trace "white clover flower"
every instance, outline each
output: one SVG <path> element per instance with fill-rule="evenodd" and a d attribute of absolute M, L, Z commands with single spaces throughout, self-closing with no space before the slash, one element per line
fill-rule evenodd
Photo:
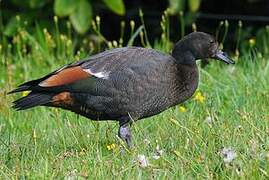
<path fill-rule="evenodd" d="M 145 155 L 140 155 L 142 154 L 138 155 L 137 161 L 140 167 L 145 168 L 149 165 L 148 161 Z"/>
<path fill-rule="evenodd" d="M 213 122 L 213 118 L 211 116 L 207 116 L 205 119 L 205 122 L 209 124 L 212 124 Z"/>
<path fill-rule="evenodd" d="M 229 163 L 233 161 L 237 156 L 236 151 L 234 150 L 230 147 L 226 148 L 223 148 L 221 151 L 221 155 L 223 159 L 224 163 Z"/>

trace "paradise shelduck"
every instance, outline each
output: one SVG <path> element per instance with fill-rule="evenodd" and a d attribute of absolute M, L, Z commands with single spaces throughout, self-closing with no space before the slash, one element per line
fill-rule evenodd
<path fill-rule="evenodd" d="M 234 61 L 218 48 L 218 44 L 211 35 L 201 32 L 194 32 L 186 36 L 176 43 L 171 55 L 152 49 L 137 47 L 125 47 L 108 50 L 85 59 L 66 65 L 51 73 L 41 78 L 24 83 L 10 93 L 25 91 L 31 91 L 28 95 L 15 101 L 13 107 L 17 110 L 23 110 L 37 106 L 44 106 L 57 107 L 69 110 L 93 120 L 114 120 L 119 122 L 118 136 L 122 139 L 131 147 L 131 133 L 129 127 L 130 122 L 158 114 L 167 109 L 183 102 L 190 98 L 194 93 L 198 85 L 199 77 L 198 69 L 196 63 L 197 59 L 213 58 L 223 61 L 228 64 L 234 64 Z"/>

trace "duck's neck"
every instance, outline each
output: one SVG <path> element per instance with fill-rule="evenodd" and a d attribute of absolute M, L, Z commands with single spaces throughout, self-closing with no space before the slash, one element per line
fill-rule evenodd
<path fill-rule="evenodd" d="M 198 68 L 196 65 L 197 64 L 178 64 L 177 69 L 177 82 L 175 83 L 177 86 L 178 91 L 177 95 L 178 95 L 176 104 L 177 103 L 180 103 L 191 97 L 194 93 L 198 86 L 199 79 L 199 75 Z"/>
<path fill-rule="evenodd" d="M 186 41 L 179 41 L 175 46 L 172 52 L 172 56 L 177 60 L 175 61 L 179 64 L 186 65 L 196 65 L 195 55 L 193 53 L 190 48 L 189 49 L 185 42 Z"/>

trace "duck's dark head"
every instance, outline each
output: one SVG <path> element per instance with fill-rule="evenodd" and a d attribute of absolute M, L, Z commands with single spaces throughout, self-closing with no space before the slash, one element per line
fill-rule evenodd
<path fill-rule="evenodd" d="M 172 56 L 181 64 L 195 64 L 195 61 L 199 59 L 213 58 L 214 59 L 220 60 L 228 64 L 234 64 L 234 62 L 227 54 L 220 50 L 217 42 L 214 38 L 214 37 L 206 33 L 200 32 L 194 32 L 187 35 L 177 42 L 172 52 Z"/>

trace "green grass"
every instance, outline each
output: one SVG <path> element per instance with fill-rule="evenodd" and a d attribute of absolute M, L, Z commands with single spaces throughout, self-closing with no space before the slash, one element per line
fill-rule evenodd
<path fill-rule="evenodd" d="M 26 34 L 19 36 L 19 40 L 4 48 L 0 52 L 0 86 L 0 179 L 16 178 L 25 179 L 32 179 L 43 178 L 47 179 L 58 178 L 135 179 L 190 179 L 194 178 L 203 179 L 269 179 L 269 59 L 260 54 L 252 56 L 245 54 L 239 58 L 234 66 L 224 64 L 215 61 L 205 68 L 200 70 L 200 81 L 199 90 L 205 98 L 204 103 L 192 98 L 185 103 L 186 112 L 181 112 L 179 106 L 170 109 L 156 116 L 139 121 L 132 126 L 134 148 L 121 153 L 121 144 L 117 137 L 118 124 L 114 122 L 94 122 L 70 112 L 58 109 L 40 107 L 25 111 L 16 112 L 10 108 L 12 101 L 22 95 L 7 96 L 6 93 L 20 83 L 42 76 L 58 67 L 81 57 L 85 57 L 87 53 L 87 48 L 75 51 L 75 43 L 68 37 L 70 44 L 66 43 L 67 39 L 56 38 L 56 44 L 40 31 L 35 35 Z M 225 163 L 221 154 L 222 149 L 231 147 L 238 156 L 230 163 Z M 146 155 L 149 165 L 142 169 L 137 161 L 138 155 Z M 164 151 L 158 160 L 153 158 L 157 145 Z M 157 43 L 158 48 L 165 49 L 170 46 Z M 109 151 L 107 146 L 115 143 L 115 148 Z M 27 52 L 24 46 L 30 47 L 31 51 Z M 208 117 L 212 118 L 212 122 L 207 122 Z M 85 42 L 83 48 L 89 43 Z"/>

